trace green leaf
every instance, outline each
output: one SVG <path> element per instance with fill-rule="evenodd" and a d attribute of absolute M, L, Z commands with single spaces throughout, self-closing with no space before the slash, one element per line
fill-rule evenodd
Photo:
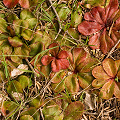
<path fill-rule="evenodd" d="M 27 20 L 29 24 L 29 28 L 32 29 L 37 25 L 37 19 L 35 18 L 29 18 L 31 19 L 27 19 Z"/>
<path fill-rule="evenodd" d="M 11 38 L 13 37 L 8 37 L 8 40 L 11 45 L 11 46 L 16 47 L 21 47 L 23 44 L 22 40 L 20 39 L 16 36 L 15 37 Z"/>
<path fill-rule="evenodd" d="M 84 111 L 84 106 L 82 102 L 78 101 L 74 102 L 73 102 L 68 105 L 64 112 L 64 119 L 62 120 L 77 120 L 81 119 L 82 115 Z"/>
<path fill-rule="evenodd" d="M 40 115 L 36 108 L 34 107 L 30 107 L 30 108 L 23 110 L 23 111 L 20 116 L 20 117 L 24 115 L 29 115 L 33 117 L 34 119 L 35 120 L 40 120 Z"/>
<path fill-rule="evenodd" d="M 80 86 L 84 89 L 89 86 L 92 82 L 93 78 L 94 79 L 91 74 L 92 73 L 79 73 L 77 76 L 77 77 L 79 81 Z"/>
<path fill-rule="evenodd" d="M 13 23 L 13 27 L 15 31 L 16 34 L 18 35 L 22 33 L 22 31 L 23 31 L 28 28 L 29 24 L 28 24 L 27 20 L 16 19 L 18 20 L 14 20 Z"/>
<path fill-rule="evenodd" d="M 21 36 L 26 40 L 30 40 L 28 41 L 32 40 L 33 36 L 33 32 L 31 30 L 27 29 L 23 31 L 22 30 Z"/>
<path fill-rule="evenodd" d="M 43 48 L 43 43 L 39 42 L 34 42 L 34 43 L 30 45 L 31 50 L 30 53 L 31 56 L 35 56 L 36 55 L 40 52 L 42 52 Z"/>
<path fill-rule="evenodd" d="M 60 18 L 60 20 L 64 20 L 67 19 L 69 12 L 70 14 L 70 9 L 65 5 L 67 4 L 59 4 L 56 9 L 56 11 L 57 11 Z M 59 20 L 59 22 L 60 22 L 60 21 Z"/>
<path fill-rule="evenodd" d="M 7 114 L 11 115 L 16 109 L 17 107 L 18 109 L 18 106 L 15 102 L 11 101 L 4 101 L 2 105 L 1 110 L 4 116 L 8 115 Z"/>
<path fill-rule="evenodd" d="M 20 120 L 34 120 L 32 116 L 28 115 L 22 115 L 24 116 L 20 117 Z"/>
<path fill-rule="evenodd" d="M 30 82 L 30 80 L 27 76 L 23 75 L 20 75 L 18 78 L 18 80 L 24 90 L 27 86 L 29 86 Z"/>
<path fill-rule="evenodd" d="M 33 16 L 32 12 L 28 11 L 30 10 L 24 9 L 20 14 L 20 19 L 24 20 L 32 18 L 34 18 L 34 14 Z"/>
<path fill-rule="evenodd" d="M 47 103 L 45 107 L 44 107 L 42 111 L 45 118 L 45 120 L 55 120 L 55 117 L 60 115 L 60 114 L 62 111 L 59 106 L 60 105 L 58 105 L 53 101 L 51 101 Z"/>
<path fill-rule="evenodd" d="M 78 92 L 79 90 L 79 85 L 77 77 L 75 74 L 72 74 L 68 76 L 65 78 L 65 86 L 68 91 L 72 93 Z"/>
<path fill-rule="evenodd" d="M 0 18 L 0 33 L 7 32 L 7 22 L 2 18 Z"/>
<path fill-rule="evenodd" d="M 9 83 L 7 89 L 8 93 L 11 93 L 13 91 L 14 92 L 23 93 L 23 89 L 21 85 L 18 81 L 14 80 L 10 82 L 10 85 Z"/>

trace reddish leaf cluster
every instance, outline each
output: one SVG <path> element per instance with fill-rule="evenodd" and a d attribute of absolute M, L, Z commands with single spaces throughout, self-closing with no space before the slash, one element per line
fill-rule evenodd
<path fill-rule="evenodd" d="M 120 26 L 120 10 L 118 8 L 118 0 L 110 0 L 110 3 L 104 8 L 98 6 L 93 8 L 92 8 L 90 12 L 85 13 L 84 17 L 85 21 L 78 25 L 78 31 L 84 35 L 92 35 L 89 40 L 89 45 L 95 45 L 93 46 L 89 46 L 93 49 L 101 49 L 101 50 L 105 55 L 111 49 L 118 40 L 120 37 L 120 32 L 119 34 Z"/>
<path fill-rule="evenodd" d="M 119 83 L 120 77 L 120 60 L 117 60 L 115 61 L 109 58 L 105 59 L 102 63 L 102 65 L 95 67 L 92 71 L 93 76 L 97 79 L 93 80 L 92 85 L 97 88 L 98 88 L 102 87 L 100 92 L 100 96 L 105 99 L 110 99 L 113 95 L 113 94 L 118 98 L 120 98 L 120 81 Z"/>
<path fill-rule="evenodd" d="M 56 47 L 56 48 L 49 50 L 49 51 L 51 55 L 52 56 L 47 55 L 43 56 L 41 60 L 41 61 L 43 65 L 47 65 L 51 63 L 49 62 L 51 62 L 52 71 L 55 72 L 57 72 L 61 70 L 62 69 L 67 69 L 69 66 L 69 62 L 66 58 L 68 57 L 68 55 L 67 51 L 62 50 L 60 51 L 59 45 L 57 43 L 53 43 L 49 45 L 49 49 L 55 47 Z"/>
<path fill-rule="evenodd" d="M 21 6 L 21 7 L 25 8 L 29 8 L 30 4 L 29 6 L 29 0 L 3 0 L 4 5 L 9 8 L 11 8 L 18 4 L 18 2 Z"/>

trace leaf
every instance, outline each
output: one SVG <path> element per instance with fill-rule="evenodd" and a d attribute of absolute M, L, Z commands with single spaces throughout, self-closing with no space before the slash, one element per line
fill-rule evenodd
<path fill-rule="evenodd" d="M 29 8 L 30 7 L 29 2 L 29 0 L 19 0 L 19 5 L 20 3 L 21 7 L 25 8 Z"/>
<path fill-rule="evenodd" d="M 115 63 L 115 61 L 109 58 L 107 58 L 102 62 L 103 68 L 108 75 L 112 77 L 116 77 L 115 76 L 117 73 L 117 69 Z"/>
<path fill-rule="evenodd" d="M 18 2 L 20 0 L 3 0 L 4 5 L 9 8 L 11 8 L 15 6 Z"/>
<path fill-rule="evenodd" d="M 102 87 L 107 81 L 106 79 L 94 79 L 92 83 L 92 86 L 98 88 Z"/>
<path fill-rule="evenodd" d="M 34 107 L 29 107 L 31 108 L 27 108 L 23 110 L 20 116 L 20 117 L 24 115 L 29 115 L 33 117 L 34 119 L 35 120 L 40 120 L 40 115 L 36 108 Z"/>
<path fill-rule="evenodd" d="M 28 11 L 30 10 L 24 9 L 20 14 L 20 19 L 25 20 L 33 18 L 35 18 L 33 14 L 31 13 L 33 12 Z M 24 0 L 24 1 L 25 1 L 26 0 Z"/>
<path fill-rule="evenodd" d="M 118 9 L 118 4 L 119 6 L 118 0 L 110 0 L 109 4 L 106 8 L 106 19 L 109 19 L 114 12 Z"/>
<path fill-rule="evenodd" d="M 5 116 L 9 114 L 10 115 L 14 112 L 17 107 L 18 109 L 18 106 L 15 102 L 11 101 L 4 101 L 1 108 L 2 114 Z"/>
<path fill-rule="evenodd" d="M 77 66 L 84 61 L 85 61 L 87 55 L 86 51 L 82 48 L 74 48 L 72 52 L 73 52 L 73 59 L 76 66 Z"/>
<path fill-rule="evenodd" d="M 18 35 L 22 33 L 22 31 L 23 31 L 28 28 L 29 25 L 27 21 L 26 20 L 16 19 L 18 20 L 14 20 L 13 23 L 13 27 L 15 31 L 16 34 Z"/>
<path fill-rule="evenodd" d="M 102 26 L 96 22 L 92 22 L 84 21 L 78 25 L 78 31 L 84 35 L 90 35 L 97 32 L 102 29 Z"/>
<path fill-rule="evenodd" d="M 47 65 L 51 63 L 50 62 L 54 60 L 55 58 L 48 55 L 46 55 L 42 57 L 41 61 L 43 65 Z"/>
<path fill-rule="evenodd" d="M 60 50 L 59 45 L 57 43 L 53 43 L 49 45 L 49 49 L 55 47 L 54 49 L 49 50 L 50 54 L 55 57 L 57 57 L 57 56 L 59 52 L 59 48 Z M 57 48 L 56 46 L 58 46 Z"/>
<path fill-rule="evenodd" d="M 67 4 L 58 4 L 57 8 L 56 9 L 56 10 L 58 13 L 60 20 L 64 20 L 67 19 L 68 15 L 70 11 L 70 9 L 65 5 Z"/>
<path fill-rule="evenodd" d="M 7 31 L 7 22 L 2 18 L 0 18 L 0 33 L 8 32 Z"/>
<path fill-rule="evenodd" d="M 11 81 L 7 88 L 8 93 L 12 93 L 12 90 L 14 92 L 23 93 L 23 90 L 21 85 L 18 81 L 14 80 L 12 81 Z"/>
<path fill-rule="evenodd" d="M 38 97 L 37 97 L 31 100 L 33 101 L 30 101 L 30 106 L 34 106 L 36 109 L 40 108 L 40 105 L 41 107 L 44 103 L 44 102 L 39 95 Z"/>
<path fill-rule="evenodd" d="M 29 28 L 32 29 L 37 25 L 37 19 L 35 18 L 29 18 L 31 19 L 27 19 L 27 20 L 29 24 Z"/>
<path fill-rule="evenodd" d="M 115 82 L 114 93 L 115 97 L 120 99 L 120 82 L 116 83 Z"/>
<path fill-rule="evenodd" d="M 61 70 L 61 65 L 60 60 L 54 59 L 51 64 L 52 70 L 53 72 L 57 72 Z"/>
<path fill-rule="evenodd" d="M 22 115 L 24 116 L 20 117 L 20 120 L 34 120 L 32 116 L 28 115 Z"/>
<path fill-rule="evenodd" d="M 13 37 L 8 37 L 8 40 L 11 45 L 11 46 L 16 47 L 21 47 L 23 44 L 22 40 L 20 39 L 16 36 L 15 37 L 11 38 Z"/>
<path fill-rule="evenodd" d="M 112 80 L 110 80 L 104 84 L 100 91 L 100 97 L 102 97 L 104 99 L 108 99 L 112 98 L 114 92 L 115 82 Z"/>
<path fill-rule="evenodd" d="M 59 106 L 60 105 L 58 105 L 53 101 L 52 100 L 45 105 L 47 106 L 44 106 L 42 111 L 44 116 L 46 120 L 50 119 L 52 120 L 56 120 L 54 118 L 55 116 L 59 116 L 62 111 Z M 52 117 L 53 118 L 51 118 L 51 117 Z"/>
<path fill-rule="evenodd" d="M 90 48 L 95 49 L 99 49 L 100 45 L 99 36 L 100 38 L 100 33 L 99 32 L 89 38 L 89 42 L 88 43 L 90 46 Z"/>
<path fill-rule="evenodd" d="M 93 79 L 92 75 L 89 73 L 78 73 L 77 77 L 79 81 L 79 85 L 84 89 L 90 85 Z"/>
<path fill-rule="evenodd" d="M 33 37 L 33 32 L 31 30 L 27 29 L 23 31 L 22 30 L 21 36 L 26 40 L 27 40 L 31 41 Z"/>
<path fill-rule="evenodd" d="M 11 71 L 11 77 L 17 76 L 23 74 L 25 72 L 21 70 L 18 69 L 28 70 L 28 66 L 24 64 L 20 64 L 17 68 L 13 69 L 13 71 Z"/>
<path fill-rule="evenodd" d="M 51 83 L 52 90 L 56 93 L 59 93 L 65 89 L 64 81 L 60 81 L 59 83 Z"/>
<path fill-rule="evenodd" d="M 92 70 L 92 74 L 95 78 L 99 79 L 103 79 L 104 80 L 105 78 L 106 80 L 111 78 L 110 77 L 105 71 L 101 65 L 96 67 Z"/>
<path fill-rule="evenodd" d="M 27 76 L 23 75 L 22 75 L 18 77 L 18 80 L 24 90 L 27 86 L 29 86 L 30 82 L 30 80 Z"/>
<path fill-rule="evenodd" d="M 29 45 L 31 49 L 30 54 L 31 56 L 35 56 L 36 55 L 40 52 L 42 52 L 44 45 L 43 47 L 43 43 L 39 42 L 34 42 L 33 44 Z"/>
<path fill-rule="evenodd" d="M 57 55 L 59 59 L 64 59 L 68 57 L 68 55 L 67 51 L 61 50 L 63 51 L 60 51 L 58 55 Z"/>
<path fill-rule="evenodd" d="M 78 80 L 76 75 L 72 74 L 66 77 L 64 83 L 65 81 L 65 88 L 71 93 L 75 93 L 79 91 L 79 85 Z"/>
<path fill-rule="evenodd" d="M 107 32 L 105 28 L 99 39 L 100 41 L 100 47 L 101 51 L 105 54 L 109 51 L 110 51 L 113 46 L 114 46 L 114 42 L 107 34 Z"/>
<path fill-rule="evenodd" d="M 58 82 L 62 81 L 66 74 L 66 71 L 60 70 L 62 71 L 60 71 L 56 73 L 55 74 L 51 79 L 52 79 L 52 83 L 60 83 Z"/>
<path fill-rule="evenodd" d="M 76 120 L 81 119 L 84 109 L 84 107 L 83 103 L 79 102 L 81 101 L 75 101 L 77 102 L 73 102 L 68 105 L 64 112 L 64 119 L 62 120 Z"/>

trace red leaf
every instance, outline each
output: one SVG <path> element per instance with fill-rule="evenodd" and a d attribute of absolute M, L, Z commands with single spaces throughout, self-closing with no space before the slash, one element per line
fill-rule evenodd
<path fill-rule="evenodd" d="M 98 10 L 101 9 L 99 7 L 95 7 L 93 8 L 92 8 L 90 12 L 85 13 L 85 17 L 84 15 L 85 20 L 93 21 L 98 23 L 102 25 L 104 24 L 102 19 L 101 16 L 101 12 L 100 14 Z M 104 12 L 104 8 L 101 8 L 103 10 Z M 102 14 L 103 14 L 103 13 L 102 12 Z"/>
<path fill-rule="evenodd" d="M 46 55 L 42 57 L 41 61 L 43 65 L 48 65 L 54 58 L 55 60 L 55 58 L 48 55 Z"/>
<path fill-rule="evenodd" d="M 94 46 L 90 46 L 90 48 L 95 49 L 99 49 L 100 45 L 99 36 L 100 38 L 100 33 L 98 33 L 96 34 L 91 37 L 90 36 L 89 43 L 87 44 L 91 45 L 95 45 Z"/>
<path fill-rule="evenodd" d="M 96 67 L 92 70 L 92 74 L 95 78 L 100 79 L 106 79 L 106 80 L 110 78 L 111 77 L 107 75 L 102 66 L 98 66 Z"/>
<path fill-rule="evenodd" d="M 3 2 L 6 7 L 11 8 L 15 6 L 19 1 L 20 0 L 3 0 Z"/>
<path fill-rule="evenodd" d="M 81 62 L 85 61 L 85 60 L 87 56 L 87 52 L 82 48 L 74 48 L 73 51 L 73 59 L 76 66 L 80 64 Z"/>
<path fill-rule="evenodd" d="M 53 60 L 51 64 L 52 70 L 53 72 L 57 72 L 61 69 L 61 65 L 59 61 L 60 60 L 54 59 L 56 60 Z"/>
<path fill-rule="evenodd" d="M 95 22 L 93 22 L 83 21 L 82 23 L 78 25 L 78 31 L 84 35 L 90 35 L 97 32 L 102 29 L 102 27 L 99 23 Z"/>
<path fill-rule="evenodd" d="M 68 55 L 67 51 L 62 50 L 62 52 L 61 50 L 59 54 L 58 55 L 59 60 L 60 59 L 64 59 L 68 57 Z"/>
<path fill-rule="evenodd" d="M 119 0 L 110 0 L 110 2 L 108 6 L 106 8 L 106 19 L 110 19 L 111 15 L 118 9 L 118 4 L 119 6 L 118 1 Z"/>
<path fill-rule="evenodd" d="M 49 51 L 52 56 L 57 57 L 58 53 L 59 53 L 59 49 L 60 49 L 58 44 L 57 43 L 53 43 L 49 45 L 49 49 L 55 47 L 56 47 L 56 48 L 49 50 Z M 58 46 L 58 47 L 57 48 L 57 46 Z"/>
<path fill-rule="evenodd" d="M 117 73 L 117 69 L 115 63 L 115 61 L 109 58 L 107 58 L 102 62 L 103 68 L 108 75 L 112 77 L 115 77 Z"/>
<path fill-rule="evenodd" d="M 20 3 L 21 7 L 25 8 L 29 8 L 30 7 L 29 2 L 29 0 L 19 0 L 19 5 Z"/>
<path fill-rule="evenodd" d="M 62 69 L 67 69 L 69 66 L 69 61 L 66 59 L 59 59 L 58 61 L 60 62 L 61 68 Z"/>
<path fill-rule="evenodd" d="M 112 39 L 107 35 L 106 30 L 105 28 L 101 35 L 99 39 L 100 43 L 100 47 L 101 51 L 105 54 L 114 46 L 114 43 Z"/>

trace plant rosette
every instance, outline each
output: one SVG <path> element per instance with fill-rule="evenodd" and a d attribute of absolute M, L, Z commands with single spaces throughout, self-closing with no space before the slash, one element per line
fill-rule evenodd
<path fill-rule="evenodd" d="M 84 21 L 78 25 L 78 31 L 82 34 L 86 36 L 89 35 L 91 35 L 89 39 L 89 40 L 88 44 L 92 46 L 89 47 L 92 49 L 99 49 L 105 54 L 111 50 L 111 49 L 117 42 L 120 38 L 120 32 L 119 34 L 120 26 L 120 10 L 118 8 L 118 0 L 110 0 L 109 4 L 105 7 L 103 8 L 98 6 L 91 9 L 90 12 L 86 12 L 84 16 L 85 21 Z"/>
<path fill-rule="evenodd" d="M 115 60 L 115 61 L 109 58 L 106 58 L 102 63 L 102 65 L 95 67 L 92 71 L 93 76 L 97 79 L 95 79 L 93 80 L 92 85 L 92 86 L 97 88 L 101 88 L 100 91 L 100 97 L 104 99 L 110 99 L 113 95 L 113 93 L 116 98 L 120 98 L 120 60 Z"/>
<path fill-rule="evenodd" d="M 47 65 L 51 63 L 51 67 L 53 72 L 57 72 L 61 70 L 62 69 L 67 69 L 69 66 L 69 61 L 67 59 L 68 55 L 67 51 L 61 50 L 58 44 L 59 43 L 54 43 L 50 44 L 48 48 L 51 49 L 49 51 L 50 55 L 46 55 L 42 57 L 41 61 L 43 65 Z"/>
<path fill-rule="evenodd" d="M 0 24 L 1 22 L 0 29 L 0 54 L 2 55 L 4 51 L 4 55 L 11 55 L 10 57 L 13 62 L 18 63 L 22 63 L 22 59 L 26 58 L 25 57 L 25 56 L 29 56 L 29 52 L 31 55 L 35 55 L 42 50 L 42 46 L 43 46 L 42 42 L 41 42 L 37 40 L 36 41 L 36 37 L 40 36 L 37 31 L 34 33 L 33 29 L 37 24 L 37 20 L 33 14 L 28 10 L 24 9 L 26 10 L 21 11 L 20 16 L 20 18 L 18 18 L 15 14 L 9 13 L 8 14 L 7 19 L 8 23 L 2 18 L 0 18 Z M 33 41 L 30 44 L 30 42 L 32 39 Z M 37 51 L 36 48 L 39 48 Z M 33 39 L 34 37 L 34 41 Z"/>
<path fill-rule="evenodd" d="M 94 79 L 91 73 L 91 71 L 95 66 L 98 62 L 97 59 L 91 58 L 89 53 L 85 51 L 82 47 L 77 47 L 79 48 L 75 48 L 71 51 L 73 52 L 68 51 L 69 56 L 68 59 L 70 64 L 68 69 L 65 71 L 60 71 L 55 74 L 54 72 L 53 76 L 51 73 L 52 77 L 52 84 L 51 84 L 55 92 L 59 92 L 65 89 L 65 88 L 71 93 L 75 93 L 79 91 L 80 87 L 82 87 L 84 89 L 89 86 L 92 82 L 93 78 Z"/>

